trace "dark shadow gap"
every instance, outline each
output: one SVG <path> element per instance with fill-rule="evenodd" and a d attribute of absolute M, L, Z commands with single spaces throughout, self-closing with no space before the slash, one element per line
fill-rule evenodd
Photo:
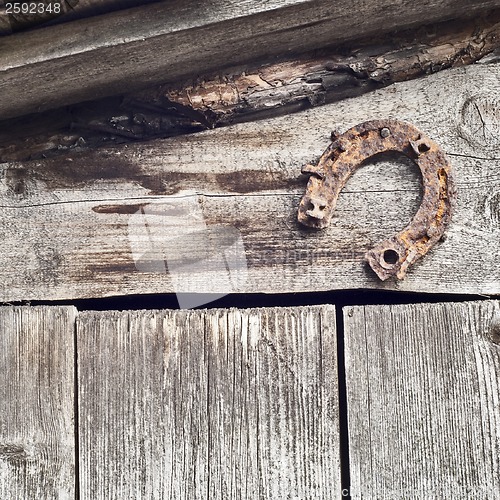
<path fill-rule="evenodd" d="M 74 333 L 73 337 L 74 341 L 74 425 L 75 447 L 75 500 L 80 500 L 80 489 L 81 485 L 80 480 L 80 445 L 79 422 L 79 384 L 78 363 L 77 320 L 75 320 L 74 327 Z"/>
<path fill-rule="evenodd" d="M 351 498 L 350 493 L 350 465 L 349 442 L 349 437 L 347 395 L 347 389 L 345 359 L 344 342 L 344 324 L 342 307 L 336 305 L 337 353 L 338 387 L 339 430 L 339 443 L 340 463 L 341 485 L 341 492 L 342 498 Z"/>
<path fill-rule="evenodd" d="M 222 297 L 208 294 L 199 295 L 195 303 L 204 303 L 193 309 L 276 307 L 288 307 L 314 305 L 331 304 L 338 306 L 339 310 L 343 307 L 350 305 L 382 305 L 449 302 L 459 302 L 499 298 L 496 296 L 489 296 L 474 294 L 434 294 L 362 289 L 364 290 L 349 290 L 322 292 L 310 292 L 275 294 L 256 293 L 246 294 L 229 294 Z M 39 300 L 3 303 L 6 305 L 29 305 L 33 306 L 42 305 L 63 305 L 74 306 L 80 311 L 94 310 L 98 311 L 111 310 L 168 309 L 179 309 L 179 302 L 177 294 L 153 294 L 118 296 L 86 299 L 43 301 Z"/>

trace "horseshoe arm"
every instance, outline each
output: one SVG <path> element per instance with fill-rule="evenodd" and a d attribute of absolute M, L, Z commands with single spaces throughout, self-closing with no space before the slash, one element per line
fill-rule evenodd
<path fill-rule="evenodd" d="M 336 137 L 321 157 L 317 165 L 307 165 L 302 172 L 311 174 L 306 191 L 299 205 L 298 221 L 307 226 L 317 228 L 324 228 L 329 224 L 340 192 L 353 172 L 362 165 L 365 160 L 385 151 L 397 151 L 412 159 L 420 168 L 423 184 L 423 196 L 420 207 L 411 222 L 399 233 L 377 244 L 365 254 L 365 258 L 370 266 L 382 281 L 394 276 L 399 279 L 404 278 L 409 267 L 428 252 L 442 237 L 450 221 L 456 197 L 456 191 L 450 164 L 437 144 L 411 124 L 395 120 L 376 120 L 363 123 Z"/>

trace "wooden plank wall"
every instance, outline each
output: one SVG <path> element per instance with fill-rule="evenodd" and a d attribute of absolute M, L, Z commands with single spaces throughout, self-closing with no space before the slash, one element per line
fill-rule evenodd
<path fill-rule="evenodd" d="M 200 291 L 206 293 L 250 292 L 280 293 L 355 288 L 371 288 L 423 292 L 500 294 L 500 179 L 498 89 L 500 82 L 500 63 L 448 70 L 409 82 L 398 83 L 366 95 L 284 117 L 232 126 L 192 135 L 66 155 L 52 159 L 3 164 L 0 185 L 0 252 L 3 264 L 0 268 L 0 301 L 68 299 L 133 294 Z M 342 191 L 331 226 L 321 231 L 307 231 L 297 223 L 297 209 L 308 179 L 300 175 L 301 166 L 316 160 L 330 142 L 330 131 L 337 127 L 344 130 L 363 121 L 386 117 L 402 119 L 415 124 L 440 144 L 452 162 L 458 191 L 458 204 L 446 239 L 412 267 L 404 281 L 380 282 L 363 261 L 365 252 L 378 242 L 402 229 L 414 215 L 420 203 L 420 173 L 411 161 L 391 157 L 369 162 L 354 174 Z M 235 290 L 227 286 L 227 273 L 215 272 L 202 265 L 184 274 L 182 282 L 176 284 L 165 271 L 165 258 L 182 263 L 188 247 L 190 261 L 206 261 L 206 246 L 187 238 L 180 244 L 157 248 L 156 271 L 135 265 L 129 232 L 133 214 L 150 210 L 147 223 L 157 231 L 156 238 L 167 240 L 174 231 L 183 234 L 203 228 L 229 228 L 240 234 L 248 271 L 241 287 Z M 172 210 L 183 210 L 185 215 L 160 233 Z"/>
<path fill-rule="evenodd" d="M 0 308 L 0 393 L 2 404 L 0 415 L 0 499 L 74 498 L 76 488 L 84 499 L 173 499 L 333 498 L 340 489 L 340 468 L 335 310 L 330 306 L 241 310 L 98 312 L 80 313 L 76 322 L 77 340 L 74 345 L 75 308 Z M 75 449 L 79 448 L 79 485 L 75 473 Z M 78 355 L 77 391 L 74 395 L 75 351 Z M 74 414 L 76 396 L 78 415 Z M 75 419 L 78 423 L 75 443 Z"/>
<path fill-rule="evenodd" d="M 335 311 L 333 306 L 189 311 L 77 312 L 71 307 L 4 307 L 0 309 L 0 398 L 0 498 L 73 498 L 77 489 L 81 498 L 111 499 L 120 498 L 171 499 L 336 498 L 349 492 L 353 498 L 487 498 L 496 499 L 500 490 L 498 452 L 500 445 L 500 304 L 496 301 L 382 306 L 344 307 L 347 407 L 339 408 Z M 350 486 L 340 483 L 339 411 L 348 414 L 348 429 Z M 79 484 L 76 476 L 75 455 L 78 448 Z"/>
<path fill-rule="evenodd" d="M 485 301 L 473 303 L 348 307 L 344 310 L 346 377 L 348 410 L 351 489 L 352 498 L 444 498 L 449 499 L 480 498 L 500 498 L 499 456 L 500 442 L 500 308 L 498 302 Z"/>

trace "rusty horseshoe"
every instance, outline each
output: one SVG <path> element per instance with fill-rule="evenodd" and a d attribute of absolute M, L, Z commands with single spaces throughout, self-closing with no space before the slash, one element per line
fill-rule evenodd
<path fill-rule="evenodd" d="M 411 124 L 396 120 L 373 120 L 358 125 L 341 134 L 332 133 L 332 142 L 321 156 L 317 165 L 305 165 L 301 171 L 310 175 L 305 194 L 301 200 L 298 211 L 298 219 L 300 223 L 313 228 L 325 228 L 330 222 L 340 192 L 348 179 L 364 161 L 380 153 L 388 151 L 397 151 L 412 159 L 420 168 L 423 181 L 423 195 L 420 207 L 411 222 L 399 233 L 377 244 L 365 254 L 366 261 L 381 280 L 385 280 L 393 276 L 403 280 L 410 265 L 423 256 L 441 239 L 450 221 L 456 197 L 456 191 L 450 164 L 437 144 Z"/>

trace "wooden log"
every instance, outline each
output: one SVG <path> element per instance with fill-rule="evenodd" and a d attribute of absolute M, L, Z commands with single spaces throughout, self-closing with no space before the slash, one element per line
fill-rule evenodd
<path fill-rule="evenodd" d="M 123 92 L 136 90 L 167 81 L 174 81 L 216 69 L 294 51 L 305 51 L 346 40 L 466 15 L 471 16 L 499 6 L 498 0 L 423 0 L 418 3 L 407 1 L 402 5 L 386 0 L 358 3 L 355 10 L 347 0 L 333 3 L 329 0 L 272 0 L 264 3 L 253 0 L 216 0 L 204 5 L 195 0 L 158 3 L 61 25 L 3 37 L 0 41 L 0 120 L 11 117 Z"/>
<path fill-rule="evenodd" d="M 420 29 L 399 32 L 378 41 L 371 38 L 349 47 L 317 51 L 287 61 L 265 65 L 256 69 L 246 68 L 242 71 L 235 70 L 210 78 L 202 78 L 182 86 L 169 84 L 125 97 L 125 105 L 154 104 L 167 111 L 173 108 L 208 127 L 212 127 L 275 116 L 359 95 L 395 82 L 408 80 L 451 67 L 457 67 L 475 62 L 500 46 L 500 10 L 483 17 L 442 23 Z"/>
<path fill-rule="evenodd" d="M 76 489 L 75 472 L 74 386 L 74 329 L 76 309 L 69 307 L 1 307 L 0 313 L 0 399 L 2 406 L 0 413 L 0 498 L 7 499 L 64 498 L 75 498 Z"/>
<path fill-rule="evenodd" d="M 500 64 L 448 70 L 417 80 L 396 84 L 370 94 L 272 120 L 233 126 L 171 139 L 117 147 L 36 162 L 4 164 L 0 195 L 0 253 L 4 262 L 0 269 L 0 296 L 3 301 L 95 297 L 145 293 L 188 292 L 211 293 L 248 292 L 277 293 L 365 288 L 444 293 L 500 294 L 499 239 L 500 235 L 499 126 L 496 91 L 500 77 Z M 417 210 L 420 202 L 419 171 L 412 161 L 391 157 L 370 162 L 355 173 L 341 193 L 331 225 L 322 231 L 306 230 L 297 223 L 297 209 L 307 181 L 300 173 L 301 166 L 316 160 L 330 142 L 331 128 L 345 129 L 366 120 L 387 117 L 403 119 L 415 124 L 440 144 L 451 160 L 458 189 L 458 202 L 447 239 L 414 265 L 404 280 L 380 282 L 363 261 L 366 250 L 405 227 Z M 242 260 L 221 262 L 231 248 Z M 220 258 L 215 268 L 212 258 Z"/>
<path fill-rule="evenodd" d="M 351 498 L 496 498 L 500 490 L 499 461 L 498 450 L 500 446 L 500 308 L 498 302 L 487 301 L 472 303 L 347 307 L 344 311 L 351 488 Z"/>
<path fill-rule="evenodd" d="M 81 498 L 181 499 L 334 498 L 340 490 L 335 315 L 333 306 L 238 310 L 95 312 L 81 312 L 77 321 Z"/>
<path fill-rule="evenodd" d="M 18 161 L 57 156 L 72 149 L 80 151 L 98 146 L 172 136 L 244 121 L 269 118 L 358 95 L 400 81 L 408 80 L 444 69 L 469 64 L 493 52 L 500 44 L 500 10 L 485 17 L 459 21 L 455 20 L 388 35 L 377 40 L 370 38 L 332 49 L 317 51 L 270 64 L 256 67 L 234 68 L 214 77 L 207 76 L 194 81 L 165 85 L 125 96 L 117 96 L 0 122 L 0 161 Z"/>

